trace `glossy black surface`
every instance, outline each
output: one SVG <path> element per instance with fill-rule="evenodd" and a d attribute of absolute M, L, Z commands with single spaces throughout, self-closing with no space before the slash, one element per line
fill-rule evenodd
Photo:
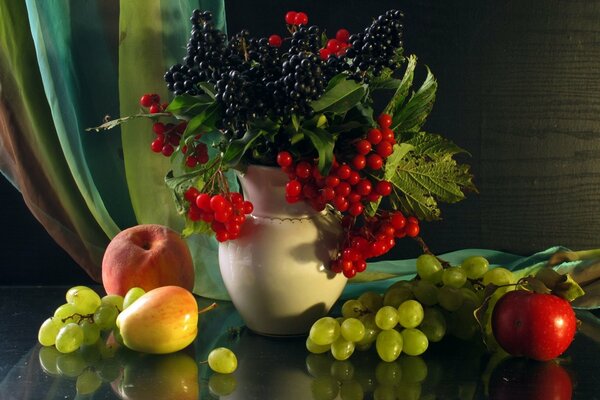
<path fill-rule="evenodd" d="M 394 363 L 380 363 L 373 352 L 355 353 L 349 361 L 341 362 L 324 355 L 309 355 L 304 348 L 304 338 L 277 339 L 259 336 L 243 328 L 241 319 L 230 303 L 223 302 L 213 311 L 200 317 L 199 335 L 193 346 L 179 353 L 162 356 L 151 356 L 123 350 L 112 352 L 101 346 L 71 355 L 58 355 L 53 348 L 42 348 L 37 342 L 38 327 L 63 301 L 67 287 L 0 287 L 0 400 L 51 399 L 198 399 L 283 399 L 287 400 L 338 399 L 516 399 L 534 398 L 545 399 L 600 399 L 600 379 L 597 374 L 600 369 L 600 328 L 595 324 L 593 315 L 587 315 L 574 342 L 558 364 L 554 362 L 540 363 L 511 358 L 497 364 L 477 343 L 447 339 L 432 345 L 423 357 L 402 356 Z M 203 362 L 210 350 L 218 346 L 227 346 L 234 350 L 239 360 L 238 370 L 230 376 L 214 375 Z M 77 375 L 86 369 L 103 378 L 102 383 L 94 393 L 86 395 L 77 394 Z M 229 395 L 220 397 L 213 392 L 233 389 Z M 200 305 L 208 304 L 209 300 L 199 299 Z"/>

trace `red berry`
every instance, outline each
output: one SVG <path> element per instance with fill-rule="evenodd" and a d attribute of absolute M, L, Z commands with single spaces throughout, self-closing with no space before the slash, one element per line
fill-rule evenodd
<path fill-rule="evenodd" d="M 298 12 L 295 17 L 294 20 L 294 24 L 297 25 L 307 25 L 308 23 L 308 17 L 306 13 L 302 12 Z"/>
<path fill-rule="evenodd" d="M 356 192 L 362 196 L 366 196 L 370 193 L 372 189 L 372 185 L 370 181 L 367 179 L 363 179 L 357 183 L 355 188 Z"/>
<path fill-rule="evenodd" d="M 295 172 L 298 177 L 305 179 L 311 176 L 312 170 L 313 168 L 311 164 L 305 161 L 300 161 L 296 166 Z"/>
<path fill-rule="evenodd" d="M 371 143 L 367 140 L 363 139 L 356 142 L 355 146 L 356 150 L 359 154 L 366 155 L 370 152 L 372 148 Z"/>
<path fill-rule="evenodd" d="M 162 147 L 161 152 L 164 156 L 168 157 L 172 155 L 174 151 L 174 149 L 173 145 L 170 144 L 166 144 Z"/>
<path fill-rule="evenodd" d="M 351 269 L 345 270 L 343 270 L 343 273 L 345 277 L 349 279 L 354 277 L 355 276 L 357 272 L 356 269 L 352 268 Z"/>
<path fill-rule="evenodd" d="M 368 167 L 373 170 L 378 170 L 382 168 L 384 163 L 383 158 L 379 155 L 374 153 L 367 156 L 366 162 Z"/>
<path fill-rule="evenodd" d="M 297 12 L 295 11 L 288 11 L 285 15 L 285 22 L 290 25 L 292 25 L 296 22 L 295 21 L 297 15 Z"/>
<path fill-rule="evenodd" d="M 381 130 L 382 132 L 382 141 L 386 141 L 391 143 L 392 144 L 396 143 L 395 142 L 395 137 L 394 133 L 391 129 L 387 128 L 385 128 Z"/>
<path fill-rule="evenodd" d="M 224 223 L 228 221 L 230 219 L 231 213 L 226 210 L 227 209 L 221 209 L 223 210 L 215 211 L 214 215 L 214 219 L 219 222 Z"/>
<path fill-rule="evenodd" d="M 323 48 L 319 50 L 319 55 L 322 60 L 327 60 L 331 54 L 331 52 L 330 50 L 326 48 Z"/>
<path fill-rule="evenodd" d="M 187 156 L 185 160 L 185 165 L 189 168 L 193 168 L 197 166 L 198 162 L 198 160 L 193 156 Z"/>
<path fill-rule="evenodd" d="M 228 201 L 222 195 L 218 194 L 213 196 L 212 196 L 210 200 L 210 208 L 215 212 L 221 211 L 227 208 L 227 205 Z"/>
<path fill-rule="evenodd" d="M 367 197 L 367 201 L 371 202 L 375 202 L 379 200 L 380 196 L 379 194 L 375 192 L 371 192 Z"/>
<path fill-rule="evenodd" d="M 162 123 L 158 122 L 153 124 L 153 130 L 157 135 L 161 135 L 165 133 L 165 125 Z"/>
<path fill-rule="evenodd" d="M 367 132 L 367 139 L 371 144 L 375 145 L 381 142 L 382 138 L 382 134 L 380 130 L 375 128 L 371 129 Z"/>
<path fill-rule="evenodd" d="M 149 113 L 153 114 L 156 113 L 160 113 L 162 110 L 160 105 L 158 104 L 152 104 L 149 109 Z"/>
<path fill-rule="evenodd" d="M 420 229 L 418 223 L 412 223 L 408 222 L 405 228 L 405 232 L 407 236 L 411 237 L 415 237 L 418 236 Z"/>
<path fill-rule="evenodd" d="M 253 204 L 249 201 L 244 201 L 243 204 L 243 210 L 244 214 L 250 214 L 252 213 L 254 209 Z"/>
<path fill-rule="evenodd" d="M 354 263 L 357 274 L 358 273 L 365 271 L 367 267 L 367 264 L 365 260 L 360 260 Z"/>
<path fill-rule="evenodd" d="M 237 206 L 242 205 L 244 200 L 242 195 L 238 192 L 231 192 L 229 197 L 230 202 L 235 206 Z M 235 207 L 238 208 L 240 207 Z"/>
<path fill-rule="evenodd" d="M 357 216 L 363 213 L 364 209 L 364 207 L 362 203 L 358 202 L 353 202 L 355 203 L 351 203 L 348 209 L 349 214 L 354 215 L 352 216 Z"/>
<path fill-rule="evenodd" d="M 382 180 L 378 182 L 377 182 L 375 191 L 382 196 L 388 196 L 392 191 L 392 184 L 388 181 Z"/>
<path fill-rule="evenodd" d="M 225 230 L 224 230 L 216 233 L 216 240 L 219 242 L 224 242 L 228 240 L 229 240 L 229 233 Z"/>
<path fill-rule="evenodd" d="M 403 229 L 406 225 L 406 219 L 402 213 L 398 212 L 394 213 L 393 213 L 390 219 L 390 222 L 395 229 L 398 230 Z"/>
<path fill-rule="evenodd" d="M 340 44 L 337 39 L 329 39 L 327 42 L 326 48 L 332 53 L 335 53 L 339 51 L 340 49 Z"/>
<path fill-rule="evenodd" d="M 210 205 L 211 198 L 209 194 L 205 193 L 201 193 L 196 197 L 195 202 L 197 207 L 203 211 L 208 212 L 212 212 L 212 209 Z"/>
<path fill-rule="evenodd" d="M 285 190 L 286 196 L 295 197 L 299 196 L 301 194 L 302 190 L 302 185 L 299 181 L 295 180 L 292 180 L 286 183 Z"/>
<path fill-rule="evenodd" d="M 336 38 L 339 42 L 346 43 L 350 40 L 349 39 L 350 34 L 348 30 L 341 28 L 343 29 L 339 29 L 336 34 Z"/>
<path fill-rule="evenodd" d="M 325 187 L 321 190 L 321 194 L 324 200 L 328 201 L 332 200 L 335 196 L 335 192 L 333 188 L 329 187 Z"/>
<path fill-rule="evenodd" d="M 349 204 L 347 200 L 344 196 L 337 194 L 333 200 L 333 204 L 337 210 L 338 209 L 340 212 L 344 212 L 348 209 L 349 205 Z"/>
<path fill-rule="evenodd" d="M 160 153 L 161 152 L 164 145 L 164 139 L 161 137 L 157 137 L 151 144 L 151 150 L 156 153 Z"/>
<path fill-rule="evenodd" d="M 189 202 L 191 203 L 195 203 L 196 199 L 200 193 L 196 188 L 192 186 L 186 190 L 184 194 L 184 198 Z"/>
<path fill-rule="evenodd" d="M 342 271 L 342 266 L 340 260 L 333 260 L 331 263 L 330 268 L 332 272 L 337 273 L 341 273 Z"/>
<path fill-rule="evenodd" d="M 336 176 L 332 175 L 331 175 L 326 178 L 326 185 L 331 188 L 335 188 L 336 186 L 340 184 L 340 178 Z"/>
<path fill-rule="evenodd" d="M 339 178 L 345 180 L 346 178 L 347 180 L 350 175 L 352 171 L 350 167 L 348 165 L 344 164 L 337 169 L 336 174 Z"/>
<path fill-rule="evenodd" d="M 359 202 L 361 201 L 363 196 L 358 193 L 354 191 L 351 191 L 347 196 L 347 198 L 350 204 L 351 203 Z"/>
<path fill-rule="evenodd" d="M 345 182 L 340 182 L 334 189 L 336 195 L 347 196 L 349 195 L 351 191 L 351 187 L 349 183 Z"/>
<path fill-rule="evenodd" d="M 151 94 L 144 94 L 140 99 L 140 105 L 146 108 L 150 107 L 152 105 L 155 103 L 155 95 Z"/>
<path fill-rule="evenodd" d="M 351 171 L 350 175 L 347 179 L 346 181 L 351 185 L 356 185 L 360 180 L 360 174 L 356 171 Z"/>
<path fill-rule="evenodd" d="M 393 145 L 389 142 L 385 142 L 383 141 L 378 144 L 377 143 L 376 150 L 377 154 L 384 158 L 386 158 L 390 156 L 393 152 Z"/>
<path fill-rule="evenodd" d="M 280 151 L 277 156 L 277 164 L 282 167 L 289 167 L 292 163 L 293 161 L 292 156 L 289 152 L 285 151 Z"/>
<path fill-rule="evenodd" d="M 383 113 L 378 117 L 378 123 L 381 128 L 388 128 L 390 127 L 392 123 L 392 119 L 391 115 Z"/>
<path fill-rule="evenodd" d="M 366 159 L 364 155 L 360 154 L 357 154 L 352 160 L 352 166 L 357 170 L 361 170 L 365 168 L 366 164 Z"/>
<path fill-rule="evenodd" d="M 280 47 L 282 44 L 282 40 L 281 36 L 277 35 L 278 34 L 273 34 L 268 38 L 268 42 L 270 46 L 275 47 Z"/>

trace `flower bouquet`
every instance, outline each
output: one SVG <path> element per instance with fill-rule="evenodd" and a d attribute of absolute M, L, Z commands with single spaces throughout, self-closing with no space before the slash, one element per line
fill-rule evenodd
<path fill-rule="evenodd" d="M 171 158 L 173 169 L 166 174 L 166 183 L 173 191 L 178 209 L 187 220 L 183 235 L 214 232 L 219 243 L 235 240 L 244 234 L 245 217 L 253 211 L 253 204 L 240 193 L 231 191 L 225 173 L 231 169 L 243 171 L 251 165 L 272 166 L 287 174 L 284 198 L 289 204 L 306 203 L 316 211 L 333 210 L 342 216 L 343 235 L 337 253 L 331 257 L 329 269 L 350 278 L 365 270 L 367 259 L 384 255 L 401 237 L 419 237 L 420 222 L 440 219 L 439 202 L 453 203 L 463 199 L 467 190 L 475 190 L 468 166 L 457 162 L 454 156 L 465 151 L 444 137 L 423 131 L 422 127 L 434 103 L 437 83 L 429 69 L 423 83 L 417 88 L 412 87 L 417 58 L 403 54 L 401 11 L 391 10 L 375 18 L 362 32 L 352 33 L 342 28 L 331 34 L 309 23 L 306 13 L 290 11 L 285 16 L 285 34 L 255 39 L 245 29 L 229 38 L 213 26 L 211 13 L 195 10 L 191 18 L 192 29 L 183 61 L 169 68 L 163 77 L 174 98 L 163 104 L 157 94 L 147 94 L 141 97 L 142 112 L 105 123 L 96 129 L 113 127 L 132 118 L 152 118 L 155 137 L 151 144 L 152 151 Z M 375 100 L 388 102 L 378 109 Z"/>

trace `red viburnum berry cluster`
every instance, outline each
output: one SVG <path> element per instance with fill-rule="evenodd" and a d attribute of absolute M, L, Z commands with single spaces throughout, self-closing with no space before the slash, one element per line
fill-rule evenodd
<path fill-rule="evenodd" d="M 349 47 L 351 46 L 349 42 L 350 32 L 346 29 L 339 29 L 336 34 L 335 38 L 332 38 L 328 40 L 325 47 L 319 50 L 319 54 L 322 60 L 326 60 L 332 55 L 340 56 L 344 55 Z"/>
<path fill-rule="evenodd" d="M 151 149 L 153 152 L 160 153 L 167 157 L 172 155 L 176 147 L 179 145 L 182 135 L 186 128 L 187 122 L 181 122 L 177 124 L 157 122 L 153 124 L 153 130 L 157 137 L 151 142 Z"/>
<path fill-rule="evenodd" d="M 203 135 L 196 135 L 193 141 L 188 144 L 190 145 L 182 145 L 182 152 L 185 156 L 185 163 L 188 168 L 193 168 L 199 165 L 205 164 L 209 161 L 208 146 L 204 143 L 199 141 Z"/>
<path fill-rule="evenodd" d="M 307 14 L 303 12 L 289 11 L 285 14 L 285 20 L 286 24 L 291 25 L 295 25 L 299 26 L 308 24 L 308 18 Z"/>
<path fill-rule="evenodd" d="M 164 112 L 168 105 L 167 103 L 160 104 L 160 96 L 157 94 L 144 94 L 140 99 L 140 105 L 145 108 L 148 108 L 149 113 L 152 114 Z"/>
<path fill-rule="evenodd" d="M 220 242 L 237 239 L 241 232 L 242 224 L 245 222 L 246 214 L 250 214 L 253 210 L 253 204 L 249 201 L 245 201 L 241 193 L 235 192 L 230 192 L 226 194 L 214 194 L 202 193 L 194 187 L 190 187 L 184 194 L 185 199 L 189 202 L 188 218 L 193 221 L 203 221 L 209 223 L 211 228 L 216 233 L 216 239 Z"/>

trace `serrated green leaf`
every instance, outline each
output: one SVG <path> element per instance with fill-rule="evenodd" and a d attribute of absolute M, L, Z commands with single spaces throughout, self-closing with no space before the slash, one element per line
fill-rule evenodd
<path fill-rule="evenodd" d="M 306 129 L 302 131 L 310 140 L 318 153 L 318 168 L 322 175 L 325 176 L 329 173 L 333 160 L 333 151 L 335 142 L 334 137 L 331 133 L 323 129 L 315 128 L 311 131 Z"/>
<path fill-rule="evenodd" d="M 249 149 L 254 141 L 258 138 L 267 134 L 267 131 L 260 129 L 251 129 L 246 132 L 242 138 L 235 140 L 231 141 L 228 146 L 227 149 L 223 155 L 223 163 L 233 166 L 237 165 L 243 156 L 245 152 Z"/>
<path fill-rule="evenodd" d="M 414 73 L 415 68 L 417 59 L 415 55 L 408 56 L 406 69 L 399 85 L 394 94 L 385 108 L 383 112 L 392 115 L 397 112 L 403 104 L 408 95 L 411 86 L 413 81 Z"/>
<path fill-rule="evenodd" d="M 437 155 L 450 156 L 461 153 L 469 154 L 468 152 L 451 141 L 439 135 L 426 132 L 406 132 L 400 136 L 402 142 L 412 146 L 415 153 L 422 155 L 427 155 L 431 157 L 436 157 Z"/>
<path fill-rule="evenodd" d="M 196 115 L 211 104 L 214 103 L 214 99 L 207 95 L 193 96 L 186 94 L 181 94 L 183 95 L 176 96 L 169 104 L 166 111 L 180 117 L 192 117 Z"/>
<path fill-rule="evenodd" d="M 365 86 L 352 80 L 345 79 L 345 76 L 340 74 L 332 79 L 326 90 L 320 98 L 311 102 L 311 106 L 315 112 L 331 112 L 341 114 L 349 110 L 358 104 L 364 96 L 366 92 Z M 341 79 L 337 77 L 341 75 Z"/>
<path fill-rule="evenodd" d="M 199 180 L 199 176 L 197 172 L 185 174 L 178 176 L 174 176 L 174 173 L 171 169 L 165 176 L 164 180 L 168 188 L 171 189 L 171 193 L 173 194 L 176 205 L 177 212 L 180 214 L 184 214 L 186 210 L 186 201 L 184 197 L 184 194 L 187 189 L 192 186 L 195 186 L 198 180 Z"/>
<path fill-rule="evenodd" d="M 376 77 L 371 80 L 369 84 L 369 90 L 391 90 L 398 89 L 402 82 L 402 80 L 394 78 L 388 77 Z"/>
<path fill-rule="evenodd" d="M 427 76 L 424 82 L 418 90 L 412 95 L 408 101 L 392 111 L 393 116 L 391 129 L 401 132 L 412 131 L 418 131 L 422 126 L 433 107 L 435 100 L 437 88 L 437 82 L 434 77 L 429 68 L 427 66 Z"/>

